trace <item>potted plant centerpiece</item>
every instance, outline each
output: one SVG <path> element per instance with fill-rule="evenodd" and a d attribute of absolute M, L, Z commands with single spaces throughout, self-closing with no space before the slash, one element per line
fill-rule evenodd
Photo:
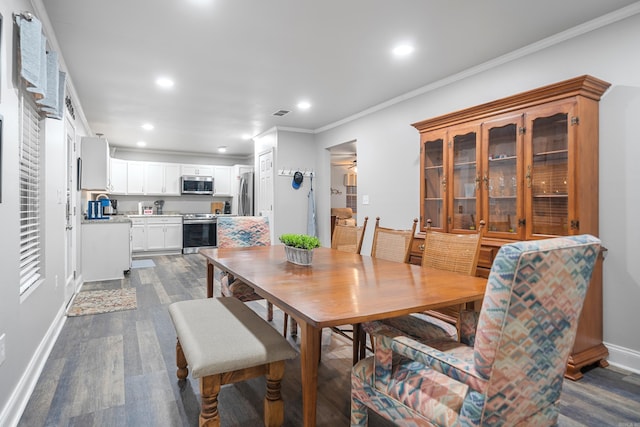
<path fill-rule="evenodd" d="M 320 241 L 317 237 L 304 234 L 284 234 L 279 237 L 279 239 L 285 246 L 285 253 L 288 261 L 300 265 L 311 265 L 313 253 L 313 249 L 320 247 Z"/>

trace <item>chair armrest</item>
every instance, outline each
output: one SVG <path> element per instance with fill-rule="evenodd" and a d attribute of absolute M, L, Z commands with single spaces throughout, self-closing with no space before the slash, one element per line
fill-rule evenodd
<path fill-rule="evenodd" d="M 473 366 L 451 354 L 443 352 L 405 336 L 398 335 L 396 331 L 389 328 L 379 327 L 375 336 L 375 356 L 376 387 L 382 390 L 386 390 L 391 376 L 393 353 L 395 353 L 422 364 L 458 382 L 465 384 L 475 391 L 483 392 L 488 382 L 477 375 Z"/>

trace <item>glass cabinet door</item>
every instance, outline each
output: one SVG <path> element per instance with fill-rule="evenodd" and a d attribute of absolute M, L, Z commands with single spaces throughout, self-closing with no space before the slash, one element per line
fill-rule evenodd
<path fill-rule="evenodd" d="M 569 194 L 573 178 L 569 172 L 569 150 L 570 144 L 569 121 L 571 116 L 572 104 L 562 104 L 546 108 L 538 113 L 527 117 L 527 126 L 530 131 L 527 154 L 528 161 L 526 167 L 525 175 L 527 190 L 526 207 L 527 213 L 527 237 L 565 235 L 570 234 L 569 213 Z"/>
<path fill-rule="evenodd" d="M 431 226 L 435 229 L 443 229 L 444 223 L 445 208 L 444 201 L 444 188 L 446 184 L 446 174 L 444 166 L 445 131 L 440 132 L 430 132 L 424 136 L 422 142 L 422 154 L 421 158 L 424 179 L 421 183 L 422 204 L 421 209 L 421 224 L 423 231 L 427 226 L 427 220 L 431 220 Z"/>
<path fill-rule="evenodd" d="M 477 160 L 479 149 L 478 143 L 479 139 L 479 126 L 469 126 L 449 129 L 449 138 L 452 170 L 449 178 L 446 183 L 446 189 L 450 197 L 449 211 L 447 220 L 449 225 L 449 230 L 458 232 L 462 230 L 475 230 L 480 220 L 477 216 L 478 208 L 478 195 L 479 173 Z"/>
<path fill-rule="evenodd" d="M 521 144 L 523 125 L 522 115 L 517 115 L 483 123 L 483 138 L 485 151 L 482 182 L 482 186 L 484 194 L 483 201 L 484 219 L 486 223 L 486 235 L 491 237 L 518 238 L 524 234 L 524 230 L 518 224 L 522 225 L 522 203 L 518 203 L 521 192 L 522 177 L 520 164 L 522 155 Z"/>

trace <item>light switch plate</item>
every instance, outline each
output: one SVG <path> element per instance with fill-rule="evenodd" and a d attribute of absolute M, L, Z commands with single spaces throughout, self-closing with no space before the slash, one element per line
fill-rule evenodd
<path fill-rule="evenodd" d="M 367 195 L 363 195 L 362 198 L 362 204 L 364 205 L 368 205 L 369 203 L 369 196 Z"/>

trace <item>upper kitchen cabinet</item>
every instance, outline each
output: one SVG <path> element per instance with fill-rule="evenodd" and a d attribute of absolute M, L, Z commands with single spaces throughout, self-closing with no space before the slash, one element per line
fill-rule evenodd
<path fill-rule="evenodd" d="M 159 195 L 176 196 L 180 195 L 180 164 L 133 161 L 129 161 L 118 159 L 111 159 L 111 194 L 117 194 L 140 195 Z"/>
<path fill-rule="evenodd" d="M 145 194 L 152 195 L 180 195 L 180 165 L 176 164 L 162 163 L 146 163 L 145 168 L 145 187 L 144 185 Z"/>
<path fill-rule="evenodd" d="M 145 176 L 145 163 L 137 161 L 127 161 L 127 194 L 141 195 L 145 194 L 145 185 L 146 181 Z"/>
<path fill-rule="evenodd" d="M 232 173 L 232 167 L 228 166 L 213 166 L 214 188 L 214 195 L 221 196 L 230 196 L 232 191 L 231 179 Z"/>
<path fill-rule="evenodd" d="M 214 167 L 207 165 L 185 165 L 187 164 L 181 166 L 181 174 L 189 176 L 214 176 Z"/>
<path fill-rule="evenodd" d="M 432 219 L 432 227 L 445 232 L 460 233 L 475 233 L 482 219 L 486 226 L 476 274 L 487 277 L 499 247 L 508 242 L 581 234 L 599 235 L 598 198 L 599 100 L 610 84 L 590 76 L 582 76 L 537 89 L 413 124 L 420 133 L 421 166 L 420 175 L 420 208 L 421 230 L 425 229 L 428 219 Z M 573 350 L 568 362 L 566 377 L 574 379 L 581 378 L 580 368 L 598 362 L 604 366 L 608 352 L 602 341 L 602 261 L 596 265 L 583 309 Z M 412 250 L 411 261 L 419 264 L 424 237 L 418 234 Z"/>
<path fill-rule="evenodd" d="M 128 162 L 124 160 L 114 158 L 110 158 L 110 185 L 109 192 L 112 194 L 127 194 L 128 174 L 127 167 L 128 169 Z"/>
<path fill-rule="evenodd" d="M 91 137 L 85 137 L 81 139 L 81 157 L 82 161 L 81 176 L 81 189 L 93 191 L 108 191 L 109 183 L 109 146 L 106 139 Z"/>

